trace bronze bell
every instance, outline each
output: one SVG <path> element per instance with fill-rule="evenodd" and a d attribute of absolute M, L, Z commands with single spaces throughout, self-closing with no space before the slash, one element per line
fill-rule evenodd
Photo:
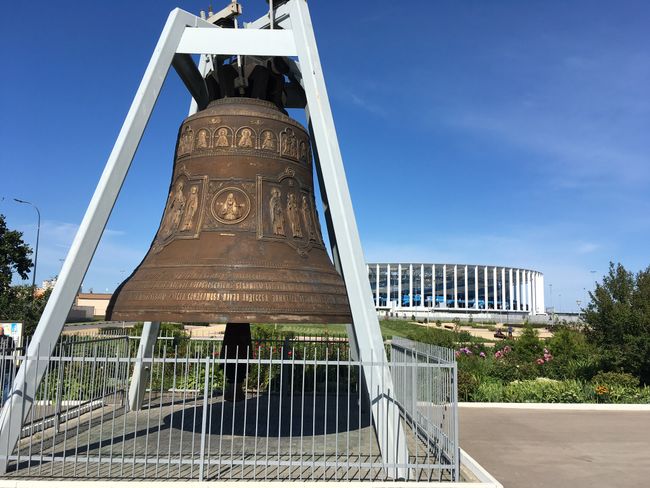
<path fill-rule="evenodd" d="M 107 319 L 188 322 L 272 323 L 293 322 L 322 323 L 349 323 L 351 319 L 345 286 L 341 277 L 334 268 L 325 249 L 315 205 L 310 140 L 304 128 L 268 101 L 249 98 L 230 97 L 213 101 L 203 110 L 187 118 L 180 127 L 169 195 L 157 234 L 142 263 L 116 290 L 107 309 Z"/>

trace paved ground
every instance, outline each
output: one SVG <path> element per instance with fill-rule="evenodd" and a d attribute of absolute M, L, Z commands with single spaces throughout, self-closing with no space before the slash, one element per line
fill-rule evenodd
<path fill-rule="evenodd" d="M 650 412 L 534 410 L 524 409 L 476 408 L 460 408 L 461 446 L 507 488 L 525 488 L 548 487 L 556 488 L 631 487 L 650 487 Z"/>

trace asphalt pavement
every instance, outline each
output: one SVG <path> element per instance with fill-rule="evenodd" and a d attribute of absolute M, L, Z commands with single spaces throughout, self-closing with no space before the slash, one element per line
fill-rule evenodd
<path fill-rule="evenodd" d="M 507 488 L 585 488 L 589 487 L 650 488 L 650 411 L 617 411 L 555 410 L 460 407 L 460 431 L 461 447 Z"/>

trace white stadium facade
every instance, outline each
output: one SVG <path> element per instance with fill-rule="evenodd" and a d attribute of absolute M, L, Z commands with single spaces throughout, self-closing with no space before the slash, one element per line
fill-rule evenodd
<path fill-rule="evenodd" d="M 545 314 L 544 297 L 544 277 L 542 273 L 534 270 L 514 267 L 470 264 L 396 263 L 368 263 L 367 268 L 376 309 L 388 312 L 405 313 L 419 315 L 423 312 L 479 316 L 506 315 L 532 316 Z"/>

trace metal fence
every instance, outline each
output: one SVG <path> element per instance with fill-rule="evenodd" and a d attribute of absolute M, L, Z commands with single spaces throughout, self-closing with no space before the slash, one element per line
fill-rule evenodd
<path fill-rule="evenodd" d="M 33 406 L 22 426 L 22 438 L 8 458 L 9 476 L 34 478 L 157 479 L 238 480 L 387 480 L 397 468 L 406 468 L 408 480 L 458 480 L 458 435 L 456 390 L 456 365 L 451 350 L 432 348 L 404 339 L 394 339 L 389 349 L 390 363 L 365 363 L 351 359 L 347 341 L 254 340 L 252 349 L 231 360 L 218 341 L 194 341 L 182 345 L 160 340 L 153 358 L 136 358 L 137 342 L 124 336 L 62 341 L 50 357 L 0 356 L 8 372 L 23 360 L 37 360 L 48 368 Z M 390 465 L 382 459 L 372 422 L 387 422 L 380 411 L 375 420 L 363 384 L 362 367 L 379 366 L 391 369 L 395 386 L 388 399 L 399 408 L 409 453 L 406 465 Z M 147 373 L 140 410 L 130 410 L 128 398 L 129 385 L 135 366 L 144 367 Z M 225 377 L 234 373 L 246 397 L 237 402 L 223 397 L 228 390 Z M 7 412 L 18 423 L 24 412 Z M 12 375 L 5 376 L 5 384 L 12 382 Z"/>

